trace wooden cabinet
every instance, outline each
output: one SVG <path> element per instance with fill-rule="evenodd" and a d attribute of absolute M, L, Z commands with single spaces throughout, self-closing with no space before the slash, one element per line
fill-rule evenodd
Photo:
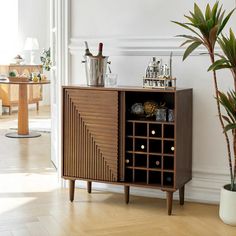
<path fill-rule="evenodd" d="M 9 112 L 11 115 L 11 108 L 15 106 L 18 106 L 18 100 L 19 100 L 18 96 L 19 92 L 18 93 L 19 88 L 18 85 L 9 85 L 3 84 L 1 85 L 0 86 L 0 99 L 2 99 L 2 105 L 3 107 L 7 107 L 9 108 Z M 18 75 L 25 74 L 29 76 L 32 72 L 40 73 L 44 72 L 41 65 L 0 65 L 0 74 L 8 76 L 9 72 L 13 71 Z M 39 107 L 39 103 L 42 99 L 42 86 L 40 85 L 30 85 L 32 86 L 28 86 L 28 103 L 31 104 L 35 103 L 38 111 Z"/>
<path fill-rule="evenodd" d="M 74 188 L 76 179 L 85 180 L 88 182 L 88 192 L 91 192 L 91 185 L 92 181 L 124 185 L 125 197 L 126 204 L 129 202 L 129 190 L 131 186 L 159 189 L 167 192 L 167 204 L 168 214 L 171 214 L 173 193 L 179 189 L 180 201 L 180 205 L 184 204 L 184 186 L 191 179 L 192 169 L 192 89 L 172 90 L 159 90 L 130 87 L 124 88 L 105 88 L 79 87 L 63 87 L 63 144 L 62 177 L 70 181 L 70 200 L 73 201 L 74 197 Z M 166 120 L 162 121 L 157 121 L 155 116 L 149 117 L 145 114 L 141 115 L 136 115 L 132 113 L 131 107 L 136 103 L 143 105 L 145 102 L 149 102 L 159 104 L 164 102 L 167 109 Z M 174 120 L 168 118 L 168 111 L 174 111 Z"/>

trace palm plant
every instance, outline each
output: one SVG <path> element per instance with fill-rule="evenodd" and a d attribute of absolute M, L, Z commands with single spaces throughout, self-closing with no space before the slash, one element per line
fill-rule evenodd
<path fill-rule="evenodd" d="M 221 92 L 218 92 L 219 96 L 219 99 L 218 97 L 220 103 L 224 108 L 226 110 L 227 116 L 222 116 L 222 117 L 227 124 L 225 126 L 224 131 L 226 132 L 231 130 L 232 132 L 233 140 L 234 162 L 233 174 L 233 178 L 231 181 L 231 189 L 232 191 L 236 191 L 236 183 L 235 185 L 236 179 L 236 38 L 231 28 L 230 30 L 229 37 L 227 37 L 223 35 L 217 40 L 224 54 L 225 55 L 221 55 L 217 54 L 220 58 L 220 59 L 215 61 L 209 68 L 208 70 L 212 70 L 214 71 L 222 69 L 230 69 L 231 72 L 233 77 L 234 83 L 234 91 L 231 91 L 226 94 Z"/>
<path fill-rule="evenodd" d="M 229 13 L 225 17 L 225 11 L 222 10 L 222 6 L 219 7 L 219 2 L 217 1 L 212 8 L 207 4 L 204 14 L 196 3 L 194 5 L 194 10 L 192 13 L 190 10 L 190 16 L 184 15 L 188 22 L 184 23 L 173 21 L 173 22 L 190 31 L 194 35 L 178 35 L 178 37 L 182 37 L 187 40 L 180 46 L 189 45 L 185 51 L 183 58 L 184 60 L 197 48 L 201 45 L 205 47 L 207 50 L 211 60 L 211 63 L 216 65 L 215 58 L 215 46 L 220 34 L 229 20 L 234 10 L 234 9 Z M 213 73 L 213 81 L 215 92 L 217 109 L 218 115 L 222 129 L 224 130 L 225 128 L 223 117 L 221 112 L 220 101 L 218 89 L 218 85 L 216 73 L 215 69 L 210 68 Z M 229 166 L 231 181 L 231 190 L 233 190 L 235 177 L 233 171 L 231 155 L 230 142 L 229 137 L 227 132 L 224 132 L 227 148 L 227 155 Z"/>

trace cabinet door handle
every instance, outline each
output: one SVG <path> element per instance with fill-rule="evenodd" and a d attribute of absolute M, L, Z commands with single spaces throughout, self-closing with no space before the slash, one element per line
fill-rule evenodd
<path fill-rule="evenodd" d="M 141 145 L 141 149 L 144 150 L 145 149 L 145 145 Z"/>
<path fill-rule="evenodd" d="M 172 145 L 171 150 L 172 151 L 176 150 L 175 149 Z"/>
<path fill-rule="evenodd" d="M 155 129 L 154 131 L 153 129 L 151 132 L 152 135 L 155 135 L 156 133 Z"/>
<path fill-rule="evenodd" d="M 125 159 L 127 160 L 125 161 L 127 164 L 130 163 L 129 159 Z"/>

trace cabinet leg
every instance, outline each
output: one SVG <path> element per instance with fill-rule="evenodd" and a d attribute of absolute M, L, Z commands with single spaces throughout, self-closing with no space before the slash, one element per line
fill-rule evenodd
<path fill-rule="evenodd" d="M 70 201 L 73 202 L 74 198 L 75 184 L 75 180 L 69 180 L 69 193 Z"/>
<path fill-rule="evenodd" d="M 179 199 L 180 205 L 184 205 L 184 201 L 185 191 L 185 185 L 183 185 L 179 190 Z"/>
<path fill-rule="evenodd" d="M 13 114 L 12 113 L 12 109 L 10 105 L 9 107 L 9 115 Z"/>
<path fill-rule="evenodd" d="M 129 198 L 130 186 L 124 186 L 125 197 L 125 201 L 127 205 L 129 202 Z"/>
<path fill-rule="evenodd" d="M 91 181 L 87 181 L 87 192 L 90 193 L 91 193 L 92 189 L 92 182 Z"/>
<path fill-rule="evenodd" d="M 37 102 L 36 105 L 36 110 L 39 111 L 39 102 Z"/>
<path fill-rule="evenodd" d="M 165 192 L 167 193 L 167 207 L 168 215 L 171 215 L 172 211 L 172 207 L 173 197 L 173 193 L 174 192 L 170 191 Z"/>

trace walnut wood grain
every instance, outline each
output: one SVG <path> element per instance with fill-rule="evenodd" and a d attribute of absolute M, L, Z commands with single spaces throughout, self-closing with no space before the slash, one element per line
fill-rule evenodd
<path fill-rule="evenodd" d="M 166 192 L 167 204 L 167 213 L 171 216 L 172 209 L 173 193 L 179 189 L 180 205 L 184 205 L 184 186 L 191 178 L 192 170 L 192 89 L 160 90 L 162 89 L 145 89 L 136 87 L 100 88 L 95 88 L 79 86 L 63 86 L 63 159 L 62 174 L 65 179 L 71 180 L 78 179 L 87 181 L 89 194 L 91 190 L 91 182 L 98 182 L 122 185 L 124 186 L 125 202 L 129 203 L 129 194 L 130 186 L 158 189 Z M 130 113 L 130 107 L 137 102 L 144 102 L 149 100 L 153 100 L 157 102 L 161 102 L 166 101 L 167 106 L 175 111 L 175 118 L 174 122 L 158 122 L 154 120 L 143 119 L 141 120 L 133 118 Z M 150 132 L 153 127 L 157 127 L 160 136 L 150 136 Z M 140 141 L 146 145 L 145 151 L 137 149 Z M 140 127 L 144 130 L 143 134 L 139 135 Z M 127 126 L 130 130 L 127 136 Z M 145 162 L 140 161 L 145 157 Z M 158 161 L 159 165 L 154 164 Z"/>

